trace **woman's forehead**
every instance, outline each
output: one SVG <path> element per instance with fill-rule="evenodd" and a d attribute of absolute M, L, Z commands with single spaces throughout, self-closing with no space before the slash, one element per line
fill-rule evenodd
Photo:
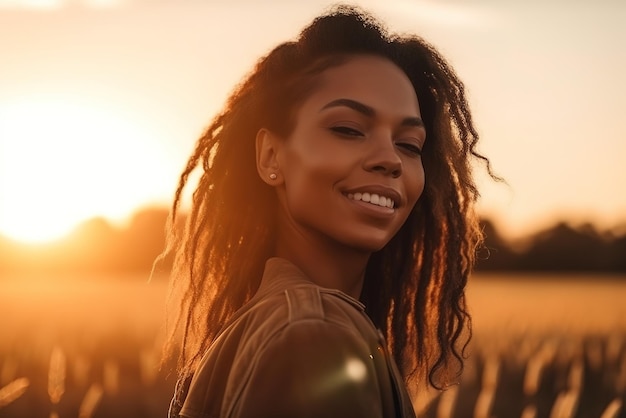
<path fill-rule="evenodd" d="M 378 108 L 394 114 L 401 114 L 405 116 L 420 116 L 418 99 L 410 80 L 403 70 L 391 61 L 383 57 L 368 55 L 357 55 L 336 66 L 330 67 L 321 73 L 318 81 L 304 105 L 318 107 L 320 111 L 327 103 L 343 99 L 347 99 L 362 103 L 376 110 Z"/>

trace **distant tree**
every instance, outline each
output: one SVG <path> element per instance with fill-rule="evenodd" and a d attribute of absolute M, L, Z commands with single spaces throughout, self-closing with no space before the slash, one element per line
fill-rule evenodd
<path fill-rule="evenodd" d="M 155 209 L 147 209 L 137 213 L 132 219 L 130 225 L 121 235 L 116 258 L 121 268 L 134 271 L 150 271 L 153 263 L 156 258 L 164 248 L 165 240 L 165 225 L 168 214 L 168 210 L 153 208 Z"/>
<path fill-rule="evenodd" d="M 606 268 L 607 243 L 590 224 L 576 229 L 565 223 L 559 223 L 549 230 L 543 231 L 533 237 L 531 246 L 520 258 L 517 267 L 522 270 L 563 271 L 590 271 L 597 270 L 601 267 Z"/>
<path fill-rule="evenodd" d="M 626 232 L 623 235 L 614 239 L 607 252 L 608 252 L 607 256 L 610 270 L 617 272 L 626 273 Z"/>

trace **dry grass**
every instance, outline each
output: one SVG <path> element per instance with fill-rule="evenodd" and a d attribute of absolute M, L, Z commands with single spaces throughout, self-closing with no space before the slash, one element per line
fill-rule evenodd
<path fill-rule="evenodd" d="M 0 283 L 0 318 L 11 318 L 0 326 L 0 417 L 57 418 L 72 417 L 150 417 L 165 416 L 174 382 L 158 370 L 160 347 L 160 330 L 165 287 L 160 283 L 139 282 L 135 279 L 127 282 L 99 282 L 59 281 L 16 283 Z"/>
<path fill-rule="evenodd" d="M 467 363 L 467 370 L 451 396 L 446 392 L 436 395 L 424 409 L 421 416 L 435 418 L 464 417 L 496 417 L 551 418 L 626 417 L 626 412 L 622 407 L 626 397 L 626 330 L 618 334 L 602 335 L 523 335 L 510 339 L 508 345 L 503 345 L 495 352 L 488 337 L 478 335 L 474 343 L 474 352 Z"/>
<path fill-rule="evenodd" d="M 0 389 L 0 408 L 4 407 L 17 399 L 26 391 L 30 384 L 29 380 L 26 378 L 18 378 L 8 384 Z"/>
<path fill-rule="evenodd" d="M 466 371 L 460 384 L 421 403 L 421 417 L 435 418 L 486 417 L 559 418 L 590 417 L 609 418 L 626 417 L 626 284 L 612 284 L 608 282 L 542 283 L 516 281 L 504 282 L 488 278 L 471 282 L 468 298 L 474 313 L 475 335 Z M 164 292 L 162 283 L 139 283 L 135 281 L 101 282 L 51 281 L 32 284 L 0 282 L 0 317 L 6 319 L 0 328 L 0 417 L 88 418 L 109 417 L 164 417 L 175 382 L 158 369 L 160 329 Z"/>
<path fill-rule="evenodd" d="M 445 418 L 452 417 L 592 418 L 626 417 L 626 411 L 623 405 L 626 399 L 626 283 L 597 277 L 563 282 L 550 277 L 531 280 L 513 277 L 506 280 L 486 276 L 473 281 L 469 286 L 468 295 L 474 318 L 475 331 L 470 358 L 461 381 L 452 394 L 444 393 L 426 396 L 421 417 Z"/>

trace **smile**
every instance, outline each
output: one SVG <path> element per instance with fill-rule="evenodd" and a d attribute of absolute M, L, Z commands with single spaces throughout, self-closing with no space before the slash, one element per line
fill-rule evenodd
<path fill-rule="evenodd" d="M 347 197 L 352 200 L 365 202 L 370 204 L 382 207 L 393 209 L 396 204 L 392 198 L 379 195 L 380 194 L 370 193 L 365 192 L 363 193 L 358 192 L 356 193 L 348 193 Z"/>

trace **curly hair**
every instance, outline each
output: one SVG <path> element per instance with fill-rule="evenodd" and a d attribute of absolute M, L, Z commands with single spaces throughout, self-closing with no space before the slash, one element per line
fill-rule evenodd
<path fill-rule="evenodd" d="M 255 159 L 255 135 L 263 127 L 285 137 L 293 130 L 297 108 L 308 96 L 325 70 L 347 61 L 351 56 L 367 54 L 385 57 L 402 69 L 409 78 L 417 95 L 428 138 L 421 153 L 427 182 L 424 191 L 402 228 L 382 250 L 372 254 L 367 265 L 361 297 L 373 322 L 382 331 L 406 381 L 427 376 L 432 385 L 439 387 L 458 377 L 463 368 L 464 352 L 471 335 L 471 320 L 466 307 L 464 291 L 482 237 L 473 208 L 479 193 L 472 178 L 470 163 L 474 158 L 483 161 L 491 174 L 490 162 L 476 150 L 478 136 L 473 124 L 462 83 L 441 55 L 420 37 L 392 35 L 368 13 L 351 6 L 337 6 L 307 26 L 295 41 L 283 43 L 259 60 L 253 70 L 233 92 L 224 107 L 198 141 L 179 180 L 169 220 L 168 246 L 163 254 L 175 251 L 168 306 L 175 308 L 174 324 L 167 324 L 166 358 L 177 357 L 180 376 L 190 375 L 223 325 L 258 289 L 266 260 L 272 256 L 276 233 L 274 213 L 277 203 L 275 191 L 258 177 Z M 183 191 L 191 174 L 199 166 L 201 171 L 183 233 L 176 228 Z"/>

